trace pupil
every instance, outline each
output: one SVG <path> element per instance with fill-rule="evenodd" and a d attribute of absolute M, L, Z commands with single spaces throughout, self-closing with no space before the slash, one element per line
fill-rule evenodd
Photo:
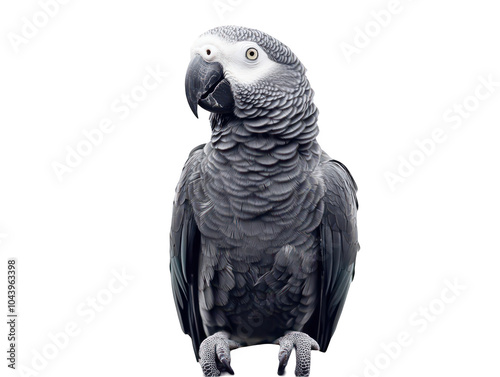
<path fill-rule="evenodd" d="M 211 50 L 209 49 L 207 49 L 206 53 L 208 54 L 206 55 L 211 55 Z"/>

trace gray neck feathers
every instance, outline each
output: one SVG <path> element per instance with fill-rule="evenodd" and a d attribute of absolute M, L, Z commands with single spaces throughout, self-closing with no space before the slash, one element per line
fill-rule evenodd
<path fill-rule="evenodd" d="M 207 171 L 211 177 L 220 182 L 221 187 L 225 187 L 224 192 L 230 197 L 238 197 L 238 192 L 258 193 L 267 187 L 272 195 L 264 201 L 281 201 L 289 199 L 293 193 L 309 176 L 316 167 L 320 160 L 321 150 L 315 138 L 318 133 L 317 119 L 318 111 L 312 102 L 298 112 L 294 106 L 281 110 L 289 115 L 281 118 L 272 117 L 247 119 L 224 115 L 214 115 L 211 120 L 213 129 L 211 142 L 213 150 L 208 159 Z"/>
<path fill-rule="evenodd" d="M 288 92 L 281 91 L 274 93 L 269 87 L 259 88 L 258 85 L 251 88 L 251 93 L 238 88 L 235 109 L 234 114 L 212 114 L 210 119 L 212 130 L 212 144 L 214 149 L 223 156 L 241 153 L 251 162 L 261 166 L 265 170 L 275 164 L 288 166 L 299 157 L 313 164 L 319 148 L 315 140 L 319 132 L 317 123 L 318 111 L 313 102 L 314 93 L 309 84 L 308 80 L 303 75 L 300 84 Z M 256 92 L 259 92 L 264 100 L 257 101 Z M 253 166 L 249 170 L 257 168 Z"/>

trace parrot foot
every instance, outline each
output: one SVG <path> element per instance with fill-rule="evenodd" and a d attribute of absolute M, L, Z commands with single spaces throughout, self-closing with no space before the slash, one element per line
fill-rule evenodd
<path fill-rule="evenodd" d="M 296 348 L 296 367 L 295 372 L 296 376 L 304 377 L 308 377 L 310 373 L 311 359 L 311 350 L 319 350 L 320 348 L 317 342 L 308 335 L 300 332 L 291 332 L 275 341 L 275 344 L 280 344 L 279 359 L 279 364 L 278 375 L 283 375 L 293 348 Z"/>
<path fill-rule="evenodd" d="M 200 356 L 200 363 L 205 377 L 213 377 L 220 376 L 222 372 L 226 371 L 232 375 L 235 374 L 230 364 L 231 360 L 230 351 L 240 347 L 238 343 L 229 339 L 229 334 L 224 332 L 220 332 L 208 337 L 201 343 L 199 352 Z"/>

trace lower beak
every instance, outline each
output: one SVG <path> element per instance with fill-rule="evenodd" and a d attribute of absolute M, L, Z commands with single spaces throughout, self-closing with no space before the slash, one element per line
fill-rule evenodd
<path fill-rule="evenodd" d="M 229 82 L 224 77 L 224 73 L 222 65 L 217 62 L 207 62 L 198 54 L 191 60 L 186 74 L 185 87 L 187 100 L 191 109 L 196 117 L 198 117 L 197 106 L 199 105 L 206 110 L 215 113 L 224 113 L 233 111 L 234 107 L 234 100 Z"/>

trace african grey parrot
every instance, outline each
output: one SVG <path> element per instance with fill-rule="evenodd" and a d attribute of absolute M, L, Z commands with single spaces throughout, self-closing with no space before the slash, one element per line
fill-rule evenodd
<path fill-rule="evenodd" d="M 191 336 L 196 357 L 200 362 L 205 376 L 218 376 L 225 371 L 234 374 L 230 364 L 230 349 L 271 342 L 280 345 L 278 374 L 283 374 L 293 348 L 297 355 L 296 376 L 309 376 L 311 349 L 326 351 L 340 316 L 354 272 L 355 260 L 358 249 L 356 217 L 357 211 L 356 184 L 346 167 L 323 152 L 316 140 L 318 111 L 313 102 L 313 92 L 305 75 L 305 68 L 288 47 L 262 31 L 225 25 L 205 32 L 193 45 L 185 83 L 188 102 L 196 117 L 198 105 L 210 112 L 211 140 L 191 152 L 182 172 L 175 196 L 171 229 L 171 275 L 175 301 L 183 331 Z"/>

